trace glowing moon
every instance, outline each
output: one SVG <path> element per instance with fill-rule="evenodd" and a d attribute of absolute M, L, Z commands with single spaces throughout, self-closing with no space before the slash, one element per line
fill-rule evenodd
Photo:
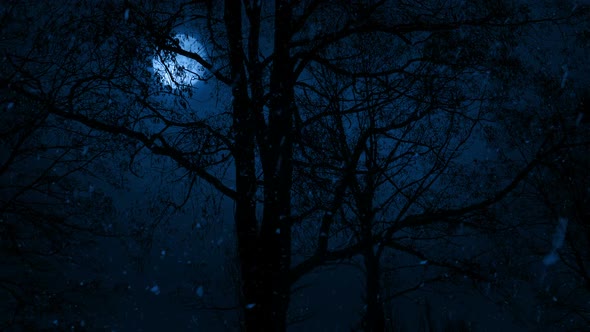
<path fill-rule="evenodd" d="M 152 64 L 154 72 L 162 84 L 176 88 L 183 85 L 194 85 L 200 81 L 199 78 L 203 76 L 203 67 L 194 60 L 181 55 L 170 56 L 160 52 L 153 57 Z M 179 40 L 180 47 L 185 50 L 202 55 L 203 48 L 195 38 L 184 34 L 177 34 L 174 38 Z"/>

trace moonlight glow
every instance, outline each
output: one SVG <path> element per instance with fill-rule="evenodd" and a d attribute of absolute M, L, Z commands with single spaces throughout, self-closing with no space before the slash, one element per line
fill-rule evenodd
<path fill-rule="evenodd" d="M 179 55 L 172 57 L 161 52 L 161 53 L 155 55 L 152 62 L 154 73 L 157 74 L 163 84 L 178 88 L 179 85 L 194 85 L 199 81 L 199 77 L 202 77 L 203 69 L 195 60 Z M 175 39 L 178 39 L 180 43 L 180 47 L 185 50 L 196 53 L 201 53 L 203 49 L 196 39 L 190 36 L 181 34 L 175 36 Z"/>

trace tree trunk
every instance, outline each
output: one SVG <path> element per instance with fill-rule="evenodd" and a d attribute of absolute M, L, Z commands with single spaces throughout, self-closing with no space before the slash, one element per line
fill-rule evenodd
<path fill-rule="evenodd" d="M 289 6 L 283 6 L 280 0 L 275 5 L 276 11 L 274 56 L 271 76 L 268 126 L 262 116 L 260 73 L 253 65 L 248 69 L 249 79 L 246 74 L 242 30 L 242 10 L 240 1 L 226 0 L 225 5 L 225 21 L 229 46 L 233 102 L 233 127 L 235 142 L 233 154 L 236 166 L 236 188 L 237 196 L 235 216 L 242 283 L 242 295 L 241 302 L 244 307 L 242 325 L 243 331 L 285 331 L 287 324 L 287 312 L 290 299 L 290 285 L 288 277 L 291 261 L 291 230 L 290 226 L 292 174 L 292 118 L 294 103 L 293 71 L 288 44 L 291 18 Z M 259 226 L 256 217 L 256 204 L 254 198 L 257 182 L 255 167 L 255 142 L 258 148 L 263 174 L 264 188 L 263 217 Z M 252 64 L 258 63 L 255 59 L 258 55 L 258 7 L 247 7 L 247 14 L 251 20 L 248 53 Z M 252 91 L 252 98 L 248 94 L 248 80 Z"/>
<path fill-rule="evenodd" d="M 363 323 L 363 330 L 371 332 L 385 331 L 385 325 L 384 308 L 380 296 L 381 285 L 380 280 L 380 268 L 379 259 L 374 253 L 372 248 L 368 248 L 364 255 L 366 274 L 366 311 Z"/>
<path fill-rule="evenodd" d="M 254 198 L 256 190 L 256 183 L 254 141 L 255 136 L 254 121 L 249 105 L 249 101 L 246 76 L 243 64 L 241 5 L 239 1 L 228 0 L 225 4 L 224 20 L 226 24 L 229 46 L 229 57 L 231 72 L 233 103 L 232 104 L 233 120 L 234 144 L 232 153 L 235 161 L 236 196 L 234 218 L 236 230 L 241 279 L 241 303 L 243 310 L 242 329 L 246 331 L 259 331 L 265 307 L 260 300 L 265 281 L 260 278 L 262 274 L 260 263 L 261 246 L 259 242 L 258 229 L 258 223 L 256 217 L 256 206 Z"/>

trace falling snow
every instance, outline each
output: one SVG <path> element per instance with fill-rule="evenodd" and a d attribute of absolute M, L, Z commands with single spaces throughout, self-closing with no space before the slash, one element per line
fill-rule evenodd
<path fill-rule="evenodd" d="M 561 88 L 563 89 L 565 87 L 569 73 L 569 71 L 567 65 L 563 65 L 562 68 L 564 72 L 561 81 Z"/>
<path fill-rule="evenodd" d="M 155 285 L 153 286 L 149 289 L 153 294 L 158 295 L 160 294 L 160 289 L 158 285 Z"/>
<path fill-rule="evenodd" d="M 568 223 L 568 219 L 560 217 L 552 240 L 552 248 L 549 254 L 546 255 L 543 260 L 543 265 L 548 266 L 555 264 L 558 260 L 558 256 L 557 251 L 563 245 L 567 228 Z"/>

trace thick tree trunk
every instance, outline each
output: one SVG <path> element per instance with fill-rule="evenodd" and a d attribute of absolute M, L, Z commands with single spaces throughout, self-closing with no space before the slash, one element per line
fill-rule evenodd
<path fill-rule="evenodd" d="M 363 330 L 371 332 L 385 331 L 385 325 L 384 308 L 380 296 L 381 285 L 380 280 L 380 269 L 379 258 L 373 253 L 372 248 L 369 248 L 364 255 L 366 274 L 366 313 L 363 322 Z"/>
<path fill-rule="evenodd" d="M 275 15 L 274 57 L 271 71 L 268 125 L 264 135 L 258 139 L 258 144 L 264 177 L 264 210 L 260 233 L 261 238 L 262 278 L 262 300 L 263 304 L 262 323 L 258 331 L 285 331 L 287 327 L 287 313 L 290 300 L 290 282 L 288 278 L 291 262 L 291 195 L 293 166 L 292 165 L 292 120 L 294 109 L 294 86 L 292 61 L 289 54 L 290 26 L 291 19 L 290 6 L 282 0 L 275 0 Z"/>
<path fill-rule="evenodd" d="M 243 318 L 240 325 L 244 331 L 260 331 L 263 313 L 266 308 L 260 301 L 263 293 L 264 281 L 261 277 L 262 271 L 260 264 L 262 247 L 259 240 L 258 223 L 256 217 L 256 206 L 254 198 L 256 190 L 255 155 L 255 126 L 254 118 L 249 107 L 248 87 L 243 62 L 241 5 L 239 1 L 228 0 L 225 4 L 225 10 L 224 19 L 227 27 L 229 58 L 231 70 L 233 104 L 232 102 L 234 143 L 232 152 L 235 162 L 236 196 L 234 218 L 236 230 L 241 279 L 241 304 L 243 308 Z"/>
<path fill-rule="evenodd" d="M 246 9 L 250 22 L 248 54 L 251 58 L 247 76 L 245 67 L 242 30 L 242 10 L 240 1 L 226 0 L 225 5 L 225 23 L 227 28 L 232 85 L 235 147 L 233 153 L 236 165 L 236 187 L 237 195 L 235 216 L 241 272 L 243 316 L 242 327 L 243 331 L 286 331 L 287 313 L 290 296 L 290 286 L 288 278 L 291 261 L 291 232 L 290 228 L 292 169 L 292 119 L 294 95 L 291 63 L 287 44 L 288 40 L 290 15 L 288 6 L 281 6 L 279 0 L 276 4 L 277 11 L 274 59 L 271 74 L 271 84 L 268 125 L 264 123 L 262 116 L 260 73 L 256 65 L 258 53 L 258 30 L 259 8 L 252 4 Z M 259 226 L 256 216 L 256 205 L 254 198 L 257 182 L 255 167 L 255 143 L 257 143 L 264 179 L 263 219 Z M 251 89 L 252 97 L 248 95 L 248 85 Z"/>

